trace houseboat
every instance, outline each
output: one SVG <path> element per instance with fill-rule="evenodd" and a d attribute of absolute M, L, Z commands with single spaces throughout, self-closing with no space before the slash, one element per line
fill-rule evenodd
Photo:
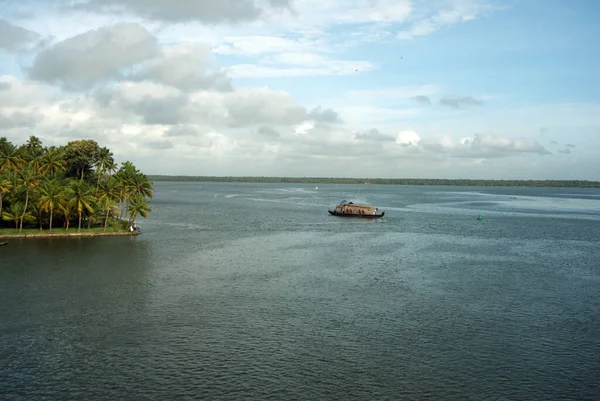
<path fill-rule="evenodd" d="M 380 218 L 384 216 L 385 212 L 379 213 L 378 208 L 362 204 L 357 204 L 344 200 L 339 204 L 338 204 L 334 210 L 328 210 L 329 213 L 334 216 L 347 217 L 372 218 Z"/>

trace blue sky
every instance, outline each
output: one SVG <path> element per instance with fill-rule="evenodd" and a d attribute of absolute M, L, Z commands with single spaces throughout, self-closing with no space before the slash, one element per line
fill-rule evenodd
<path fill-rule="evenodd" d="M 117 9 L 97 0 L 88 0 L 75 10 L 65 1 L 23 5 L 11 2 L 0 17 L 0 133 L 18 144 L 34 133 L 47 144 L 92 137 L 150 173 L 210 175 L 247 175 L 436 177 L 551 179 L 600 179 L 596 153 L 600 146 L 600 21 L 600 4 L 592 1 L 534 1 L 454 0 L 423 1 L 393 0 L 291 0 L 280 8 L 268 0 L 242 0 L 237 10 L 209 1 L 153 0 L 143 4 L 134 0 L 121 1 Z"/>

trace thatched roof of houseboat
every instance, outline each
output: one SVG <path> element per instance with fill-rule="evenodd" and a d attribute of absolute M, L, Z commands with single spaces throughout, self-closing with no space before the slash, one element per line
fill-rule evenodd
<path fill-rule="evenodd" d="M 355 210 L 362 210 L 366 213 L 371 213 L 378 210 L 377 209 L 376 207 L 375 207 L 362 204 L 358 204 L 351 202 L 350 202 L 345 201 L 340 203 L 340 206 L 342 206 L 346 208 L 354 211 Z"/>

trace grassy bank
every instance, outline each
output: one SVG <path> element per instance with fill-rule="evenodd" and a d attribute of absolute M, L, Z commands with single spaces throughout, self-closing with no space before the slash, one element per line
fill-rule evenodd
<path fill-rule="evenodd" d="M 138 235 L 137 231 L 130 232 L 130 231 L 115 222 L 107 227 L 105 232 L 102 227 L 82 228 L 80 232 L 77 232 L 77 227 L 71 227 L 67 230 L 61 227 L 53 228 L 51 233 L 48 229 L 40 230 L 41 229 L 32 227 L 24 228 L 20 233 L 18 229 L 0 227 L 0 239 L 19 238 L 34 238 L 57 237 L 86 237 L 109 236 L 127 236 Z"/>

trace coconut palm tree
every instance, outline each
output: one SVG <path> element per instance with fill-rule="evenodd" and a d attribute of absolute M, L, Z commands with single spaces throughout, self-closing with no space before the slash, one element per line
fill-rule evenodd
<path fill-rule="evenodd" d="M 39 230 L 41 231 L 43 230 L 44 212 L 40 207 L 38 202 L 30 202 L 29 209 L 27 213 L 31 215 L 32 219 L 32 221 L 37 221 L 39 224 Z"/>
<path fill-rule="evenodd" d="M 70 201 L 70 205 L 74 207 L 78 214 L 78 233 L 81 229 L 82 215 L 85 210 L 93 213 L 92 203 L 94 202 L 95 198 L 92 194 L 88 183 L 82 180 L 75 180 L 71 182 L 72 196 Z"/>
<path fill-rule="evenodd" d="M 110 177 L 100 185 L 98 196 L 99 196 L 99 200 L 105 213 L 104 226 L 103 230 L 106 231 L 110 212 L 112 211 L 115 203 L 119 198 L 120 192 L 119 182 L 114 177 Z"/>
<path fill-rule="evenodd" d="M 7 221 L 12 221 L 15 225 L 15 230 L 19 230 L 19 221 L 22 221 L 23 219 L 30 220 L 31 216 L 28 212 L 27 214 L 24 204 L 20 202 L 15 202 L 9 205 L 7 210 L 2 213 L 2 220 Z"/>
<path fill-rule="evenodd" d="M 0 173 L 0 216 L 1 216 L 3 205 L 3 201 L 4 195 L 10 193 L 12 189 L 12 184 L 10 180 L 8 179 L 8 175 L 6 174 Z"/>
<path fill-rule="evenodd" d="M 25 149 L 27 154 L 31 157 L 38 157 L 42 155 L 43 151 L 42 143 L 40 139 L 32 135 L 29 138 L 25 145 Z"/>
<path fill-rule="evenodd" d="M 57 210 L 61 212 L 64 219 L 64 226 L 66 231 L 68 231 L 70 226 L 70 221 L 71 215 L 73 211 L 72 204 L 72 200 L 73 190 L 69 187 L 64 187 L 63 190 L 62 197 L 60 198 Z"/>
<path fill-rule="evenodd" d="M 87 227 L 88 231 L 91 227 L 92 223 L 96 223 L 98 216 L 95 211 L 102 207 L 101 206 L 101 202 L 98 200 L 97 196 L 92 196 L 92 200 L 90 203 L 91 209 L 90 209 L 85 212 L 88 224 L 87 223 Z"/>
<path fill-rule="evenodd" d="M 113 156 L 114 156 L 110 149 L 103 147 L 99 151 L 96 161 L 95 166 L 98 177 L 97 180 L 97 186 L 96 188 L 97 190 L 101 179 L 106 172 L 114 171 L 116 165 Z"/>
<path fill-rule="evenodd" d="M 18 173 L 18 181 L 20 186 L 25 192 L 26 197 L 25 198 L 24 208 L 23 215 L 20 222 L 19 231 L 23 230 L 22 229 L 23 223 L 27 209 L 30 195 L 30 191 L 38 186 L 39 181 L 37 173 L 32 166 L 28 164 Z"/>
<path fill-rule="evenodd" d="M 137 194 L 132 196 L 127 207 L 127 211 L 130 217 L 129 224 L 131 225 L 136 219 L 138 215 L 139 215 L 147 219 L 152 209 L 150 205 L 146 199 L 142 195 Z"/>
<path fill-rule="evenodd" d="M 66 171 L 66 164 L 61 153 L 57 149 L 51 148 L 46 151 L 41 157 L 40 162 L 40 173 L 41 175 L 54 177 L 57 173 Z"/>
<path fill-rule="evenodd" d="M 34 136 L 31 136 L 25 144 L 18 148 L 18 152 L 25 163 L 30 164 L 34 171 L 39 171 L 41 163 L 41 158 L 44 152 L 40 139 Z"/>
<path fill-rule="evenodd" d="M 19 154 L 17 148 L 11 143 L 7 141 L 2 141 L 2 146 L 0 146 L 0 172 L 13 171 L 17 171 L 23 165 L 23 160 Z"/>
<path fill-rule="evenodd" d="M 58 209 L 64 196 L 64 190 L 60 181 L 54 179 L 52 180 L 44 181 L 40 188 L 40 196 L 38 202 L 38 204 L 41 210 L 49 213 L 49 231 L 52 232 L 53 215 L 54 211 Z"/>
<path fill-rule="evenodd" d="M 120 188 L 120 195 L 119 199 L 120 207 L 120 214 L 123 218 L 127 209 L 128 200 L 132 194 L 131 186 L 132 181 L 134 177 L 138 172 L 132 163 L 127 161 L 122 164 L 120 168 L 114 176 L 118 180 Z"/>

